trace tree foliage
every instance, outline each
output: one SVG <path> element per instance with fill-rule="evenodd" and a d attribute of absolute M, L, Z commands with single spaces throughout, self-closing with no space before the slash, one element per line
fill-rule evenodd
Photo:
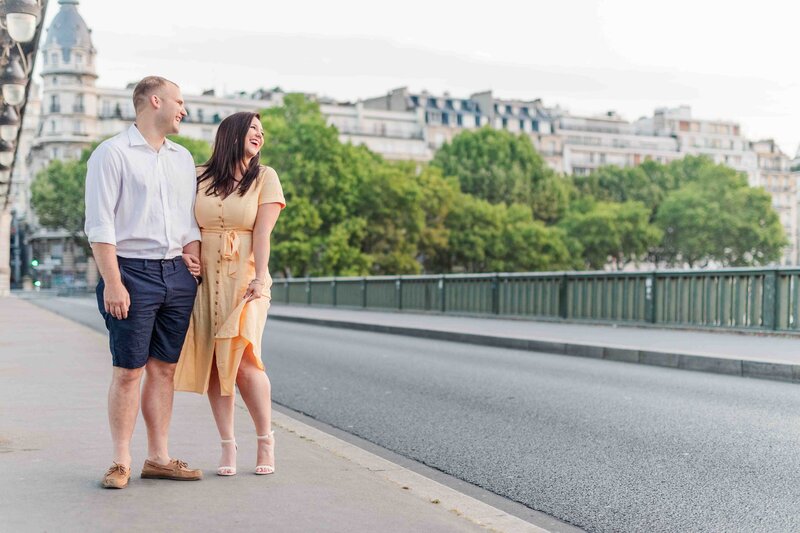
<path fill-rule="evenodd" d="M 778 215 L 772 207 L 770 195 L 762 189 L 749 187 L 745 176 L 725 166 L 715 165 L 707 160 L 687 162 L 691 167 L 682 180 L 685 184 L 667 196 L 656 214 L 656 224 L 663 230 L 664 236 L 661 246 L 657 252 L 660 259 L 670 265 L 704 266 L 713 261 L 724 266 L 749 266 L 764 265 L 779 259 L 783 248 L 787 243 Z"/>
<path fill-rule="evenodd" d="M 560 224 L 569 236 L 580 242 L 583 248 L 583 257 L 586 267 L 593 269 L 602 269 L 609 263 L 620 269 L 632 262 L 637 263 L 645 259 L 649 251 L 659 243 L 662 234 L 660 230 L 649 223 L 650 211 L 642 202 L 634 201 L 616 202 L 599 202 L 591 200 L 571 210 Z"/>
<path fill-rule="evenodd" d="M 474 131 L 464 131 L 437 151 L 432 164 L 442 169 L 445 175 L 457 177 L 462 191 L 487 201 L 492 204 L 504 203 L 508 204 L 519 203 L 530 206 L 535 218 L 550 223 L 558 219 L 565 211 L 569 198 L 569 184 L 548 167 L 544 160 L 536 151 L 529 137 L 523 134 L 515 135 L 506 131 L 485 127 Z"/>

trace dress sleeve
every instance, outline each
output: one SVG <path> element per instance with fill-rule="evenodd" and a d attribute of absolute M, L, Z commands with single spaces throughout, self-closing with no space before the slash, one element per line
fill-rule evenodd
<path fill-rule="evenodd" d="M 258 204 L 277 203 L 281 205 L 281 209 L 285 208 L 286 204 L 281 184 L 277 174 L 271 167 L 265 167 L 263 175 L 263 183 L 260 190 Z"/>

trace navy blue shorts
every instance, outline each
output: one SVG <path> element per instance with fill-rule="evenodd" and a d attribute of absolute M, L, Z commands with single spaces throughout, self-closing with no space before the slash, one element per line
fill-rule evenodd
<path fill-rule="evenodd" d="M 121 279 L 129 293 L 131 302 L 127 319 L 117 319 L 105 311 L 103 295 L 105 285 L 101 279 L 96 289 L 98 305 L 109 333 L 110 347 L 114 366 L 131 369 L 139 368 L 145 365 L 150 356 L 169 363 L 177 363 L 187 331 L 197 289 L 197 283 L 180 257 L 165 260 L 151 259 L 135 259 L 118 257 Z"/>

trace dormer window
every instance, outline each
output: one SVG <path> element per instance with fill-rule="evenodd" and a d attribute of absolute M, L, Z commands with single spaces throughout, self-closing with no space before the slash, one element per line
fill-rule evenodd
<path fill-rule="evenodd" d="M 84 60 L 83 54 L 77 53 L 75 56 L 76 60 L 76 64 L 81 65 L 83 64 L 83 58 Z"/>

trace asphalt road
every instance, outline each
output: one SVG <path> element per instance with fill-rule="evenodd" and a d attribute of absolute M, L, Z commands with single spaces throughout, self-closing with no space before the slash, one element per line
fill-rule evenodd
<path fill-rule="evenodd" d="M 560 356 L 272 321 L 267 324 L 263 357 L 273 385 L 275 401 L 393 451 L 591 531 L 637 532 L 684 531 L 800 531 L 796 502 L 800 501 L 800 385 Z M 37 302 L 90 325 L 103 327 L 90 303 L 61 299 Z"/>

